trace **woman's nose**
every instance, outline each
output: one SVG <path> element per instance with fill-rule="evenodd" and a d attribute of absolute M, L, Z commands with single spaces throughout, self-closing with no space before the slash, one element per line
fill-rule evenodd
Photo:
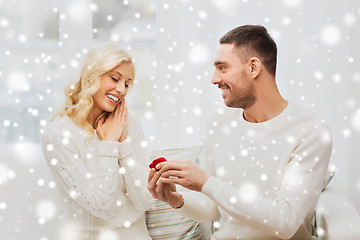
<path fill-rule="evenodd" d="M 119 92 L 120 95 L 122 95 L 126 93 L 126 90 L 125 83 L 121 82 L 122 83 L 118 83 L 116 87 L 116 91 Z"/>

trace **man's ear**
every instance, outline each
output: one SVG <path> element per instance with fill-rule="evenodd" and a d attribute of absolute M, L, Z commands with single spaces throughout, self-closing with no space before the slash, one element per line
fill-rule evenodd
<path fill-rule="evenodd" d="M 256 57 L 251 57 L 248 62 L 249 71 L 249 75 L 250 75 L 252 79 L 255 79 L 260 73 L 262 69 L 262 64 L 260 60 Z"/>

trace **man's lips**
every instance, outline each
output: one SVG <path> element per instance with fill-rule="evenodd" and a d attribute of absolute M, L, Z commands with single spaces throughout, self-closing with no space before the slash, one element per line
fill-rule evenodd
<path fill-rule="evenodd" d="M 218 88 L 222 90 L 222 94 L 223 98 L 224 96 L 227 92 L 228 90 L 229 92 L 229 88 L 230 89 L 228 85 L 224 84 L 220 84 L 222 85 L 218 85 Z"/>

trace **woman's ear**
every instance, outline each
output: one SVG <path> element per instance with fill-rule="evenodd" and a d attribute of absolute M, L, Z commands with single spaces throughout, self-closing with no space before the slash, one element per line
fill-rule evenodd
<path fill-rule="evenodd" d="M 251 57 L 248 62 L 249 72 L 250 75 L 252 79 L 255 79 L 260 73 L 262 69 L 262 64 L 260 60 L 256 57 Z"/>

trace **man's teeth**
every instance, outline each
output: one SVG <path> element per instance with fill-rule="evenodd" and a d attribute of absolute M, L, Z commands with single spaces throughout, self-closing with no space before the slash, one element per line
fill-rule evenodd
<path fill-rule="evenodd" d="M 116 97 L 112 95 L 107 94 L 106 96 L 112 100 L 116 102 L 119 101 L 119 98 Z"/>

